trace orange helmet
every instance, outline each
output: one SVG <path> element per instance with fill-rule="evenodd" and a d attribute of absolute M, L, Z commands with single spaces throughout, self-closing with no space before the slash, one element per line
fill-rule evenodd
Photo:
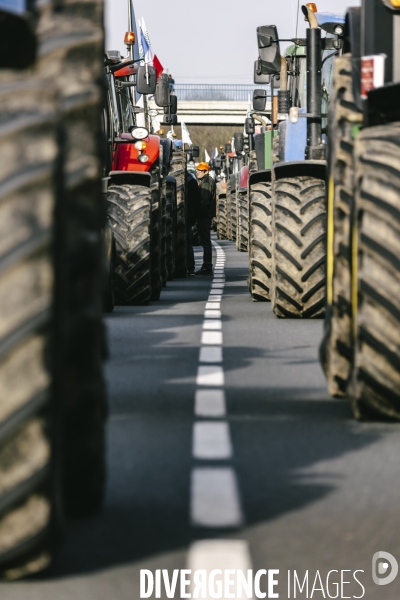
<path fill-rule="evenodd" d="M 208 164 L 204 162 L 201 162 L 196 168 L 197 170 L 204 171 L 210 171 L 210 168 Z"/>

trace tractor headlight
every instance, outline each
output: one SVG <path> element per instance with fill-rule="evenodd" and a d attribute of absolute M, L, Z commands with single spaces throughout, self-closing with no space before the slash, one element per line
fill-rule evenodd
<path fill-rule="evenodd" d="M 298 122 L 299 116 L 299 108 L 297 107 L 291 107 L 289 111 L 289 119 L 292 124 L 296 124 Z"/>
<path fill-rule="evenodd" d="M 335 27 L 334 32 L 335 34 L 339 36 L 343 35 L 344 31 L 344 28 L 340 25 L 339 25 Z"/>
<path fill-rule="evenodd" d="M 131 132 L 132 138 L 138 140 L 142 140 L 148 137 L 149 133 L 147 129 L 143 127 L 135 127 Z"/>
<path fill-rule="evenodd" d="M 138 156 L 138 160 L 142 163 L 147 163 L 149 160 L 149 156 L 145 154 L 142 154 Z"/>

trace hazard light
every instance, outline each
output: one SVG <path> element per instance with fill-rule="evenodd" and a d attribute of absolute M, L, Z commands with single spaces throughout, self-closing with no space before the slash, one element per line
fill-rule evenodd
<path fill-rule="evenodd" d="M 124 40 L 124 44 L 128 46 L 134 45 L 135 43 L 135 33 L 131 31 L 129 31 L 125 33 Z"/>
<path fill-rule="evenodd" d="M 308 3 L 307 2 L 306 7 L 315 13 L 319 12 L 318 11 L 317 7 L 315 3 Z"/>

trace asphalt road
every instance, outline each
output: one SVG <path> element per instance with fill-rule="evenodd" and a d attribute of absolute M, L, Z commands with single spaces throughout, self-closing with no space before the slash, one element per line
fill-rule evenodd
<path fill-rule="evenodd" d="M 277 320 L 268 304 L 252 302 L 247 290 L 248 255 L 238 253 L 232 242 L 219 242 L 217 280 L 210 295 L 211 279 L 197 277 L 168 283 L 160 301 L 147 307 L 119 308 L 107 318 L 111 355 L 107 366 L 110 406 L 108 433 L 108 487 L 104 514 L 93 519 L 71 522 L 51 577 L 1 586 L 1 600 L 110 600 L 138 600 L 140 569 L 230 568 L 279 569 L 278 597 L 287 598 L 287 571 L 296 570 L 301 581 L 309 570 L 310 592 L 318 569 L 325 589 L 307 597 L 327 598 L 326 574 L 332 570 L 330 597 L 335 597 L 334 582 L 342 578 L 353 583 L 343 585 L 339 597 L 361 597 L 362 589 L 352 576 L 356 570 L 370 600 L 397 600 L 400 595 L 400 577 L 386 587 L 373 584 L 371 573 L 372 555 L 379 550 L 389 552 L 400 560 L 400 426 L 389 424 L 361 424 L 354 421 L 347 403 L 329 398 L 317 356 L 323 322 Z M 225 283 L 223 269 L 226 254 Z"/>

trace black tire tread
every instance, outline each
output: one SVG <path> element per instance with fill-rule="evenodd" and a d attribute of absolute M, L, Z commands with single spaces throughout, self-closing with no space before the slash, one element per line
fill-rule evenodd
<path fill-rule="evenodd" d="M 274 181 L 272 228 L 272 246 L 271 299 L 275 314 L 282 318 L 315 318 L 323 316 L 325 295 L 325 249 L 326 231 L 325 182 L 311 177 L 296 177 Z M 293 183 L 297 186 L 298 191 L 293 198 Z M 309 274 L 305 281 L 303 276 L 305 272 Z M 297 215 L 295 220 L 292 215 Z"/>
<path fill-rule="evenodd" d="M 266 301 L 270 300 L 270 282 L 272 265 L 271 260 L 272 239 L 271 232 L 272 202 L 271 187 L 271 183 L 261 182 L 250 186 L 249 211 L 249 264 L 250 268 L 249 283 L 249 290 L 254 301 Z"/>
<path fill-rule="evenodd" d="M 328 257 L 332 254 L 333 269 L 332 282 L 328 282 L 332 297 L 331 306 L 327 305 L 326 317 L 324 325 L 324 335 L 320 351 L 321 362 L 327 381 L 329 391 L 332 396 L 345 396 L 351 369 L 353 339 L 352 331 L 351 264 L 351 243 L 352 222 L 354 211 L 354 161 L 353 150 L 354 144 L 352 131 L 353 127 L 362 123 L 363 115 L 356 107 L 353 94 L 351 54 L 335 58 L 332 91 L 329 112 L 329 129 L 332 133 L 329 139 L 329 160 L 330 192 L 329 203 L 333 203 L 328 219 L 333 218 L 333 239 L 328 250 Z"/>
<path fill-rule="evenodd" d="M 187 258 L 186 207 L 185 203 L 186 177 L 186 159 L 184 153 L 175 148 L 172 157 L 169 175 L 175 177 L 176 183 L 176 221 L 175 254 L 175 277 L 186 277 L 187 269 Z"/>
<path fill-rule="evenodd" d="M 237 198 L 237 226 L 236 243 L 237 249 L 241 252 L 248 252 L 249 238 L 249 199 L 247 190 L 245 191 L 238 191 Z"/>
<path fill-rule="evenodd" d="M 108 201 L 108 214 L 114 234 L 116 245 L 116 254 L 114 278 L 116 302 L 121 305 L 132 305 L 149 303 L 151 294 L 151 257 L 150 248 L 151 226 L 151 193 L 148 188 L 142 186 L 125 184 L 121 185 L 112 184 L 108 189 L 107 197 Z"/>
<path fill-rule="evenodd" d="M 366 412 L 378 417 L 400 420 L 400 205 L 400 166 L 399 155 L 400 123 L 396 123 L 363 130 L 357 139 L 355 145 L 356 184 L 355 189 L 355 199 L 359 231 L 358 240 L 359 247 L 357 336 L 355 346 L 354 367 L 349 391 L 355 416 L 359 419 Z"/>

